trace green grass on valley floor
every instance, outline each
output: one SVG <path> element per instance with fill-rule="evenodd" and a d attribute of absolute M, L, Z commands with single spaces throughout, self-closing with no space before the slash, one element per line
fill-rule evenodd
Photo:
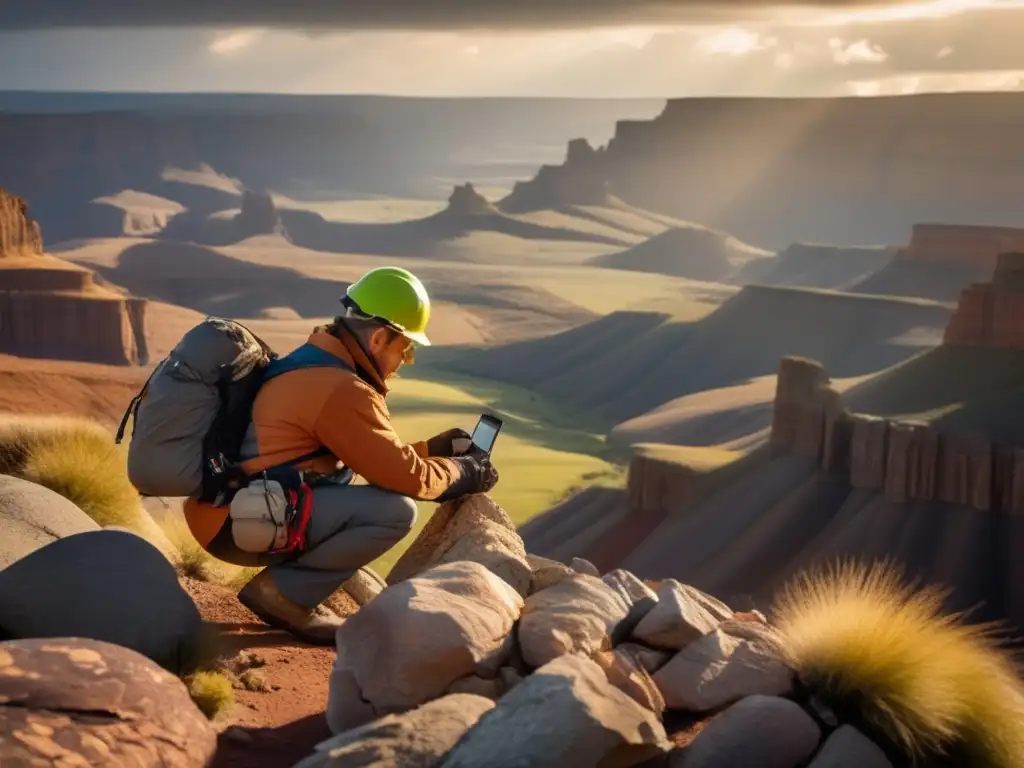
<path fill-rule="evenodd" d="M 500 474 L 499 483 L 489 495 L 519 524 L 556 503 L 571 489 L 620 479 L 625 471 L 599 436 L 584 425 L 573 425 L 558 417 L 557 409 L 536 397 L 517 389 L 464 378 L 447 377 L 442 381 L 414 377 L 410 367 L 395 384 L 388 400 L 395 427 L 404 440 L 411 442 L 428 438 L 449 428 L 460 427 L 471 432 L 481 412 L 493 412 L 505 421 L 493 453 L 493 461 Z M 415 531 L 372 565 L 382 574 L 386 573 L 412 541 L 438 505 L 422 501 Z M 417 374 L 425 377 L 439 375 L 436 371 L 419 370 Z"/>

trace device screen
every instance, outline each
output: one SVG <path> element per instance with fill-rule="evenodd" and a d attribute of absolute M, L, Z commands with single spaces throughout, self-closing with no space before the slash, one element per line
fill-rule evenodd
<path fill-rule="evenodd" d="M 472 441 L 477 447 L 486 452 L 490 452 L 492 448 L 498 432 L 498 425 L 488 419 L 481 418 L 478 423 L 472 435 Z"/>

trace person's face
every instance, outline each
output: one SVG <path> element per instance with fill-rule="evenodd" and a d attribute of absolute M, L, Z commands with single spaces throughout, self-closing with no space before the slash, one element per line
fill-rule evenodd
<path fill-rule="evenodd" d="M 370 339 L 370 346 L 369 350 L 377 365 L 383 378 L 387 379 L 393 376 L 405 362 L 412 362 L 414 354 L 414 342 L 386 327 L 382 327 L 374 331 Z"/>

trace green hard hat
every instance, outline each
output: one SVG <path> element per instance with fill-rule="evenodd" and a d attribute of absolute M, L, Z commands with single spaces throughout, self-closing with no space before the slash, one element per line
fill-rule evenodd
<path fill-rule="evenodd" d="M 431 344 L 425 333 L 431 310 L 430 299 L 420 280 L 407 270 L 396 267 L 381 267 L 369 271 L 347 288 L 346 299 L 361 313 L 383 321 L 414 342 L 426 346 Z"/>

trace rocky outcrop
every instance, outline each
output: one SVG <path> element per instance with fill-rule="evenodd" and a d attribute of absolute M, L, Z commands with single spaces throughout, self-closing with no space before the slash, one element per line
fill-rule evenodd
<path fill-rule="evenodd" d="M 120 296 L 95 284 L 92 272 L 43 254 L 38 224 L 28 219 L 25 203 L 0 189 L 0 353 L 117 364 L 147 364 L 149 358 L 145 324 L 145 300 Z"/>
<path fill-rule="evenodd" d="M 0 188 L 0 257 L 21 256 L 38 256 L 44 253 L 40 226 L 28 216 L 28 205 L 24 199 L 11 195 Z"/>
<path fill-rule="evenodd" d="M 466 216 L 492 214 L 497 213 L 497 208 L 475 189 L 471 182 L 460 186 L 455 186 L 448 200 L 448 205 L 444 213 L 454 216 Z"/>
<path fill-rule="evenodd" d="M 243 191 L 241 208 L 234 220 L 242 237 L 272 234 L 286 235 L 285 231 L 275 204 L 270 194 L 266 191 L 260 192 L 247 189 Z"/>
<path fill-rule="evenodd" d="M 543 165 L 532 179 L 515 184 L 511 193 L 496 204 L 499 210 L 509 213 L 517 213 L 576 205 L 602 206 L 607 204 L 610 199 L 606 174 L 601 162 L 602 150 L 594 150 L 586 139 L 575 139 L 569 142 L 565 163 L 559 166 Z"/>
<path fill-rule="evenodd" d="M 181 674 L 191 672 L 202 659 L 201 615 L 189 595 L 181 588 L 175 570 L 161 551 L 141 537 L 121 530 L 93 530 L 65 536 L 23 557 L 0 572 L 0 634 L 11 638 L 78 637 L 113 643 L 140 653 L 168 670 Z"/>
<path fill-rule="evenodd" d="M 335 734 L 298 766 L 412 765 L 443 768 L 484 765 L 556 767 L 565 765 L 622 766 L 769 766 L 783 768 L 832 764 L 843 747 L 881 767 L 872 739 L 902 757 L 899 749 L 865 713 L 878 705 L 877 675 L 859 670 L 856 654 L 832 659 L 831 649 L 887 640 L 864 634 L 861 623 L 837 620 L 846 614 L 850 584 L 815 583 L 822 604 L 801 598 L 798 618 L 782 614 L 776 627 L 757 611 L 740 612 L 692 585 L 666 579 L 654 590 L 623 568 L 598 577 L 592 564 L 577 558 L 571 568 L 529 554 L 526 558 L 536 577 L 525 603 L 511 585 L 483 566 L 489 542 L 472 539 L 472 528 L 456 525 L 457 514 L 446 514 L 443 524 L 419 534 L 406 565 L 428 561 L 443 540 L 472 559 L 437 565 L 394 581 L 344 622 L 337 635 L 338 657 L 331 677 L 327 720 Z M 842 678 L 842 694 L 833 689 L 832 673 Z M 899 618 L 898 598 L 890 598 L 892 616 Z M 880 594 L 867 597 L 872 604 L 884 602 Z M 823 626 L 837 627 L 818 640 Z M 819 643 L 829 661 L 819 662 Z"/>
<path fill-rule="evenodd" d="M 99 526 L 78 507 L 65 497 L 45 487 L 7 474 L 0 476 L 0 530 L 4 531 L 0 539 L 0 571 L 21 558 L 62 537 L 82 532 L 99 530 Z"/>
<path fill-rule="evenodd" d="M 56 636 L 43 639 L 19 640 L 0 643 L 0 765 L 104 766 L 142 768 L 209 765 L 217 744 L 215 730 L 191 700 L 184 683 L 139 654 L 118 645 L 81 638 Z"/>
<path fill-rule="evenodd" d="M 1024 251 L 999 253 L 991 282 L 971 284 L 961 292 L 956 311 L 950 320 L 944 335 L 944 342 L 948 344 L 979 346 L 1007 349 L 1024 349 Z"/>
<path fill-rule="evenodd" d="M 897 251 L 896 258 L 900 260 L 949 265 L 971 265 L 992 269 L 996 268 L 998 255 L 1010 251 L 1024 251 L 1024 229 L 1006 227 L 976 226 L 925 223 L 913 225 L 910 245 Z"/>
<path fill-rule="evenodd" d="M 792 357 L 781 360 L 770 442 L 779 448 L 817 459 L 823 470 L 848 474 L 851 487 L 880 492 L 887 500 L 899 503 L 939 501 L 981 509 L 1024 512 L 1024 449 L 1002 445 L 985 436 L 944 432 L 924 422 L 888 419 L 868 414 L 849 413 L 840 395 L 828 385 L 828 375 L 817 362 Z"/>

